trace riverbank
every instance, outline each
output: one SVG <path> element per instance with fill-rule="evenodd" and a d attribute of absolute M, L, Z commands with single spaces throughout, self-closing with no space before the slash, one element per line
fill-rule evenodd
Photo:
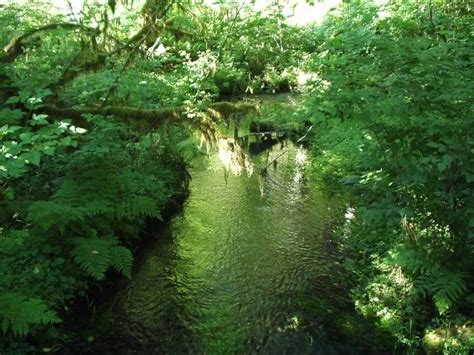
<path fill-rule="evenodd" d="M 181 212 L 185 202 L 189 195 L 189 185 L 190 177 L 187 169 L 182 166 L 175 166 L 179 179 L 172 182 L 176 185 L 170 191 L 170 195 L 161 212 L 162 219 L 148 219 L 139 233 L 139 237 L 126 244 L 132 252 L 134 261 L 131 277 L 127 278 L 117 272 L 110 272 L 104 281 L 92 284 L 87 292 L 87 296 L 77 300 L 67 321 L 63 324 L 68 333 L 76 335 L 74 339 L 63 346 L 63 352 L 68 354 L 96 352 L 100 347 L 98 341 L 104 333 L 110 331 L 110 324 L 111 310 L 114 305 L 116 295 L 126 288 L 134 278 L 136 273 L 142 266 L 150 249 L 154 244 L 159 243 L 166 239 L 168 224 L 175 216 Z M 111 348 L 106 348 L 103 352 L 108 353 Z"/>

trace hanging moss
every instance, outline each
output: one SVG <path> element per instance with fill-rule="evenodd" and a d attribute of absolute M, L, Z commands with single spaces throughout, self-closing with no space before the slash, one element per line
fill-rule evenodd
<path fill-rule="evenodd" d="M 153 130 L 165 124 L 174 122 L 191 123 L 197 118 L 190 118 L 186 113 L 192 111 L 189 107 L 185 106 L 170 107 L 154 110 L 143 109 L 124 106 L 110 106 L 91 108 L 64 108 L 53 105 L 45 105 L 42 110 L 52 118 L 62 120 L 71 118 L 76 126 L 87 127 L 91 125 L 84 117 L 85 114 L 89 114 L 107 116 L 111 116 L 116 119 L 126 123 L 135 129 L 143 131 L 148 131 Z M 233 115 L 243 115 L 252 111 L 258 111 L 259 107 L 259 103 L 243 102 L 218 102 L 209 105 L 209 107 L 202 111 L 214 120 L 225 119 Z"/>

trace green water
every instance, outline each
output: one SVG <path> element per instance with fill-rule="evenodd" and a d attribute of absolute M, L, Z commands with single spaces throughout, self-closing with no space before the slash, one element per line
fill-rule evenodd
<path fill-rule="evenodd" d="M 210 354 L 251 353 L 287 354 L 357 352 L 363 348 L 353 336 L 357 319 L 352 313 L 343 283 L 345 278 L 330 240 L 334 226 L 344 212 L 340 202 L 329 199 L 306 177 L 308 154 L 304 149 L 287 141 L 252 156 L 255 172 L 249 177 L 244 171 L 239 177 L 225 173 L 217 153 L 212 153 L 206 166 L 192 171 L 191 192 L 182 212 L 171 221 L 168 231 L 160 237 L 141 262 L 133 279 L 125 290 L 119 293 L 112 311 L 114 316 L 107 346 L 125 352 L 156 353 L 203 353 Z M 262 168 L 270 165 L 265 177 L 258 173 Z M 277 165 L 270 164 L 278 156 Z"/>

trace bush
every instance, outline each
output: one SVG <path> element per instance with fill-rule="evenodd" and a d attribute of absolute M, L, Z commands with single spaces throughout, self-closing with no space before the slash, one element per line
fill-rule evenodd
<path fill-rule="evenodd" d="M 314 168 L 323 179 L 350 188 L 356 213 L 345 239 L 346 251 L 351 257 L 346 264 L 359 284 L 354 290 L 354 297 L 361 312 L 378 320 L 380 326 L 392 332 L 398 340 L 398 347 L 413 348 L 420 346 L 425 329 L 438 319 L 455 319 L 472 314 L 474 211 L 473 199 L 474 153 L 472 116 L 473 68 L 469 53 L 474 49 L 469 27 L 469 12 L 460 12 L 456 20 L 449 19 L 452 7 L 434 2 L 430 7 L 408 2 L 395 3 L 383 10 L 367 2 L 353 2 L 344 4 L 341 12 L 328 20 L 316 36 L 322 42 L 309 65 L 317 75 L 307 107 L 312 112 L 319 135 L 315 145 L 316 162 Z"/>

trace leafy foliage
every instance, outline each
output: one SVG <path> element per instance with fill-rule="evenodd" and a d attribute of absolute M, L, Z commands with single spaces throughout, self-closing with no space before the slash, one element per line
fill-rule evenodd
<path fill-rule="evenodd" d="M 56 314 L 48 308 L 48 307 L 42 300 L 33 298 L 27 298 L 20 294 L 12 292 L 9 292 L 0 294 L 0 317 L 2 320 L 2 329 L 4 334 L 10 329 L 15 335 L 24 336 L 30 332 L 31 327 L 42 325 L 46 325 L 59 322 L 60 320 Z"/>
<path fill-rule="evenodd" d="M 398 345 L 413 349 L 420 346 L 423 334 L 437 319 L 446 323 L 467 317 L 473 312 L 469 297 L 472 293 L 473 256 L 472 223 L 474 209 L 472 197 L 473 155 L 472 95 L 473 91 L 472 34 L 469 29 L 473 10 L 465 3 L 450 4 L 433 1 L 424 5 L 409 1 L 396 1 L 386 5 L 355 1 L 347 2 L 314 33 L 320 44 L 309 63 L 311 70 L 317 72 L 306 108 L 319 130 L 314 151 L 316 155 L 315 175 L 335 188 L 346 187 L 356 211 L 356 217 L 346 229 L 345 250 L 351 257 L 346 266 L 355 276 L 358 286 L 354 290 L 354 297 L 360 310 L 368 316 L 373 316 L 398 339 Z M 452 22 L 453 13 L 458 15 Z"/>
<path fill-rule="evenodd" d="M 85 129 L 73 125 L 70 120 L 49 117 L 41 112 L 51 92 L 45 89 L 22 91 L 4 101 L 0 115 L 0 205 L 0 315 L 4 336 L 0 342 L 0 351 L 33 351 L 30 341 L 49 350 L 53 344 L 57 350 L 74 335 L 68 334 L 67 327 L 57 326 L 61 318 L 66 320 L 77 299 L 85 296 L 88 288 L 94 283 L 104 279 L 110 269 L 130 278 L 134 259 L 130 249 L 148 221 L 162 219 L 161 213 L 170 197 L 184 189 L 182 160 L 170 145 L 176 137 L 165 132 L 142 135 L 129 131 L 126 125 L 114 123 L 102 116 L 88 116 L 82 120 L 89 127 Z"/>
<path fill-rule="evenodd" d="M 131 276 L 133 257 L 130 249 L 125 246 L 138 238 L 147 220 L 162 220 L 161 212 L 170 196 L 183 188 L 181 175 L 183 170 L 180 158 L 169 149 L 168 138 L 157 133 L 141 138 L 127 130 L 125 126 L 109 122 L 94 115 L 95 129 L 81 135 L 81 141 L 70 151 L 56 152 L 39 162 L 38 167 L 23 170 L 21 176 L 14 178 L 11 174 L 4 178 L 1 219 L 3 227 L 0 231 L 0 273 L 2 277 L 0 296 L 2 311 L 3 329 L 9 339 L 10 335 L 22 337 L 34 334 L 32 330 L 55 333 L 54 324 L 60 321 L 55 312 L 62 312 L 72 306 L 77 297 L 84 296 L 88 284 L 104 279 L 111 268 L 127 277 Z M 47 348 L 54 339 L 52 335 L 43 339 Z M 9 349 L 7 343 L 0 343 L 4 349 Z M 13 340 L 8 340 L 12 345 L 17 343 Z M 8 139 L 15 139 L 12 134 Z"/>
<path fill-rule="evenodd" d="M 132 254 L 127 248 L 120 246 L 117 238 L 110 237 L 102 239 L 96 238 L 88 239 L 80 238 L 75 241 L 76 247 L 72 250 L 72 254 L 79 265 L 89 274 L 98 280 L 103 279 L 107 270 L 111 267 L 129 277 L 130 277 L 133 260 Z"/>

